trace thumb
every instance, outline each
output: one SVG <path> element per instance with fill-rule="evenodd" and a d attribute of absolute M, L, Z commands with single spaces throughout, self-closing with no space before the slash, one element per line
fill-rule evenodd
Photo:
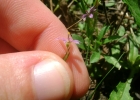
<path fill-rule="evenodd" d="M 35 100 L 33 99 L 42 100 L 67 100 L 71 97 L 73 89 L 73 81 L 72 74 L 68 66 L 64 61 L 54 54 L 50 53 L 51 52 L 36 51 L 33 51 L 29 52 L 24 52 L 5 54 L 1 54 L 0 57 L 0 100 Z"/>

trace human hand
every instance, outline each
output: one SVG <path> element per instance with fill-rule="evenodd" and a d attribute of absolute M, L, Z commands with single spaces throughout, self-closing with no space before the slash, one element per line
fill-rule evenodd
<path fill-rule="evenodd" d="M 67 38 L 68 33 L 66 29 L 63 25 L 51 12 L 41 1 L 37 0 L 0 0 L 0 55 L 0 100 L 32 100 L 36 99 L 43 100 L 66 100 L 71 99 L 78 98 L 84 95 L 88 89 L 89 83 L 89 78 L 87 70 L 79 51 L 74 43 L 71 43 L 71 49 L 70 54 L 67 60 L 67 64 L 62 58 L 66 52 L 65 45 L 56 40 L 56 38 L 61 37 Z"/>

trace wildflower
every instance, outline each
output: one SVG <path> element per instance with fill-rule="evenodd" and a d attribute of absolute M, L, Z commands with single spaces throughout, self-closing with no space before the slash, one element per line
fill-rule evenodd
<path fill-rule="evenodd" d="M 95 7 L 91 7 L 86 13 L 87 14 L 83 14 L 82 19 L 85 21 L 87 17 L 92 18 L 93 18 L 94 14 L 93 16 L 94 11 L 96 11 Z"/>
<path fill-rule="evenodd" d="M 65 44 L 67 48 L 67 50 L 63 58 L 65 61 L 66 61 L 70 53 L 70 43 L 72 43 L 72 42 L 76 44 L 77 44 L 81 43 L 77 40 L 72 40 L 74 39 L 70 38 L 70 33 L 68 33 L 68 38 L 57 38 L 57 40 L 62 40 Z"/>
<path fill-rule="evenodd" d="M 73 43 L 78 44 L 80 43 L 79 40 L 74 40 L 71 38 L 70 37 L 70 33 L 68 33 L 68 38 L 57 38 L 57 40 L 62 40 L 65 44 L 73 42 Z"/>
<path fill-rule="evenodd" d="M 56 40 L 62 40 L 65 44 L 73 42 L 73 43 L 77 44 L 81 43 L 77 40 L 73 40 L 72 38 L 66 39 L 68 38 L 59 38 Z"/>

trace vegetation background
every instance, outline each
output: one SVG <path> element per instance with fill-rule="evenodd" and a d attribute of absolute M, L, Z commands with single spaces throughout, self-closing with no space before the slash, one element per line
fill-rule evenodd
<path fill-rule="evenodd" d="M 140 50 L 140 0 L 41 0 L 64 24 L 75 40 L 79 40 L 81 42 L 78 45 L 87 67 L 90 75 L 91 83 L 89 90 L 85 96 L 79 100 L 140 100 Z"/>

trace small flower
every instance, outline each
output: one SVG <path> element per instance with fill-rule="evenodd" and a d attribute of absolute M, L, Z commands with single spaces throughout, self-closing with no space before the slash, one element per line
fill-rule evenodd
<path fill-rule="evenodd" d="M 79 40 L 74 40 L 71 38 L 70 37 L 70 32 L 68 32 L 68 38 L 57 38 L 57 40 L 62 40 L 65 44 L 73 42 L 73 43 L 78 44 L 80 43 Z"/>
<path fill-rule="evenodd" d="M 85 21 L 87 17 L 92 18 L 93 18 L 94 14 L 93 16 L 94 11 L 96 11 L 95 7 L 91 7 L 86 13 L 87 14 L 83 14 L 82 19 Z"/>
<path fill-rule="evenodd" d="M 70 38 L 70 33 L 68 31 L 68 38 L 57 38 L 57 40 L 62 40 L 65 44 L 67 48 L 67 50 L 63 58 L 64 62 L 65 61 L 68 59 L 70 52 L 70 43 L 72 42 L 76 44 L 77 44 L 81 43 L 77 40 L 72 40 L 74 39 Z"/>
<path fill-rule="evenodd" d="M 57 38 L 57 40 L 62 40 L 65 44 L 73 42 L 73 43 L 77 44 L 81 43 L 77 40 L 74 40 L 71 38 L 66 39 L 68 38 Z"/>

